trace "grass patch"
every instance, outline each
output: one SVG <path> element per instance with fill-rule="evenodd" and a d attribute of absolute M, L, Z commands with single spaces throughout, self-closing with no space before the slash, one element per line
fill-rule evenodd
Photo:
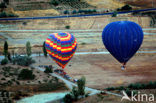
<path fill-rule="evenodd" d="M 150 82 L 145 84 L 143 83 L 134 83 L 130 84 L 127 86 L 111 87 L 106 88 L 106 90 L 111 91 L 115 90 L 119 90 L 119 91 L 128 89 L 132 90 L 132 89 L 136 90 L 145 89 L 155 89 L 156 87 L 156 81 L 152 82 L 151 80 Z"/>
<path fill-rule="evenodd" d="M 0 14 L 0 18 L 13 17 L 18 17 L 18 15 L 10 13 L 2 12 Z"/>

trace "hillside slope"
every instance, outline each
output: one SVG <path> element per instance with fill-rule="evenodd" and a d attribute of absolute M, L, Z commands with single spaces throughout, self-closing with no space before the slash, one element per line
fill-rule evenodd
<path fill-rule="evenodd" d="M 55 5 L 51 4 L 51 0 L 10 0 L 9 5 L 10 8 L 13 8 L 14 12 L 20 17 L 27 17 L 44 16 L 52 16 L 64 14 L 62 13 L 66 10 L 72 11 L 74 10 L 91 9 L 95 9 L 99 11 L 109 10 L 113 10 L 123 6 L 125 4 L 120 2 L 119 2 L 115 0 L 84 0 L 78 1 L 80 0 L 70 2 L 63 0 L 65 1 L 57 0 L 60 1 L 58 5 Z"/>
<path fill-rule="evenodd" d="M 116 0 L 122 2 L 123 2 L 130 5 L 139 7 L 144 8 L 156 8 L 156 0 Z"/>
<path fill-rule="evenodd" d="M 71 2 L 67 1 L 62 1 L 57 5 L 53 5 L 49 2 L 51 2 L 51 0 L 10 0 L 9 7 L 10 9 L 11 7 L 11 11 L 18 15 L 20 17 L 27 17 L 44 16 L 50 16 L 61 15 L 63 14 L 65 10 L 69 10 L 71 12 L 74 10 L 91 9 L 95 9 L 100 12 L 102 12 L 106 10 L 114 10 L 118 8 L 120 8 L 126 4 L 128 4 L 134 7 L 148 8 L 155 7 L 156 5 L 156 0 L 80 0 L 79 2 L 79 0 Z"/>
<path fill-rule="evenodd" d="M 116 0 L 84 0 L 89 4 L 95 6 L 97 7 L 95 8 L 102 9 L 114 9 L 122 7 L 124 4 L 124 3 L 119 2 Z"/>

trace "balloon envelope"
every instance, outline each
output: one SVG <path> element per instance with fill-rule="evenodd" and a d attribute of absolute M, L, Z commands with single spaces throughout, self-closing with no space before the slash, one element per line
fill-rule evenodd
<path fill-rule="evenodd" d="M 142 43 L 143 39 L 143 31 L 141 27 L 137 24 L 133 22 L 129 21 L 116 21 L 118 22 L 113 22 L 107 25 L 104 29 L 102 35 L 102 39 L 104 44 L 106 48 L 120 63 L 124 63 L 125 64 L 137 51 L 140 47 Z"/>
<path fill-rule="evenodd" d="M 75 38 L 72 34 L 66 33 L 52 33 L 52 35 L 51 33 L 47 39 L 46 38 L 45 46 L 47 51 L 50 56 L 60 67 L 64 68 L 69 61 L 71 59 L 74 54 L 77 47 L 77 43 Z"/>

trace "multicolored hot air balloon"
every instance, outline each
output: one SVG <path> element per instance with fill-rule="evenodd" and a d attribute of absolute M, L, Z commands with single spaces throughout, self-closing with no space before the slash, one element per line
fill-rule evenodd
<path fill-rule="evenodd" d="M 118 21 L 108 24 L 104 29 L 102 35 L 102 39 L 104 44 L 106 48 L 119 62 L 123 64 L 123 68 L 124 68 L 129 59 L 135 54 L 140 47 L 142 43 L 143 39 L 143 31 L 141 27 L 137 24 L 133 22 L 129 21 Z"/>
<path fill-rule="evenodd" d="M 64 69 L 67 64 L 74 54 L 77 47 L 77 43 L 75 37 L 71 34 L 66 32 L 64 33 L 54 33 L 50 34 L 48 38 L 46 39 L 45 46 L 47 51 L 50 56 L 58 65 Z"/>

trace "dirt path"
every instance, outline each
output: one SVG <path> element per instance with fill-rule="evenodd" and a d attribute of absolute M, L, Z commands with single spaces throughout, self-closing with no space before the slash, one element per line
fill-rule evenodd
<path fill-rule="evenodd" d="M 91 95 L 99 94 L 101 92 L 108 93 L 106 94 L 114 95 L 120 97 L 122 97 L 122 95 L 115 93 L 114 93 L 107 91 L 101 91 L 96 89 L 88 88 L 90 87 L 85 87 L 85 91 L 88 92 L 92 92 L 88 95 L 92 96 Z M 50 75 L 56 77 L 64 82 L 71 91 L 74 85 L 75 86 L 77 87 L 78 86 L 74 83 L 65 79 L 61 76 L 54 73 L 50 73 Z M 38 67 L 33 67 L 41 71 L 44 71 L 45 69 Z"/>

